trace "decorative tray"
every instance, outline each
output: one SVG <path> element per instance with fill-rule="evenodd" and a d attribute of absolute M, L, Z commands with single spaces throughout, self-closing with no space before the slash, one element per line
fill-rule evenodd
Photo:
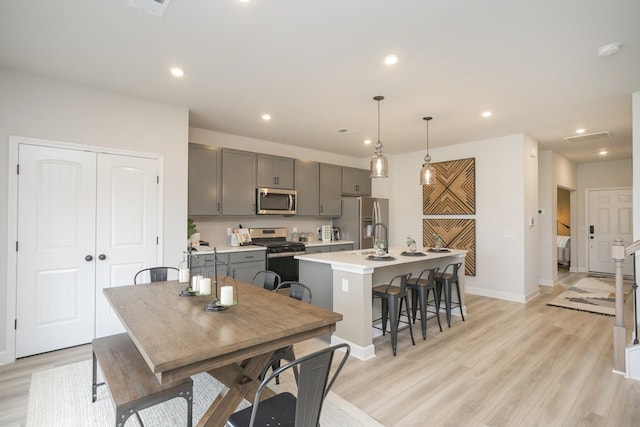
<path fill-rule="evenodd" d="M 426 254 L 422 252 L 414 252 L 408 251 L 404 251 L 400 253 L 402 254 L 400 255 L 407 256 L 425 256 Z"/>
<path fill-rule="evenodd" d="M 396 259 L 392 256 L 388 255 L 383 255 L 379 256 L 375 255 L 370 255 L 366 257 L 368 260 L 381 261 L 391 261 Z"/>
<path fill-rule="evenodd" d="M 450 252 L 450 250 L 445 248 L 430 248 L 429 247 L 428 252 L 438 252 L 436 253 Z"/>

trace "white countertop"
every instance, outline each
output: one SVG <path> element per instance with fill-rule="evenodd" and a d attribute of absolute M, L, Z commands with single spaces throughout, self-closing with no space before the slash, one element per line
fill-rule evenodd
<path fill-rule="evenodd" d="M 335 269 L 346 269 L 365 272 L 377 268 L 422 261 L 432 259 L 456 256 L 465 257 L 467 250 L 450 249 L 450 252 L 429 252 L 424 248 L 419 250 L 427 255 L 421 256 L 409 256 L 401 255 L 401 252 L 407 251 L 407 247 L 390 247 L 388 255 L 395 259 L 383 260 L 370 260 L 366 258 L 376 252 L 372 249 L 367 249 L 304 255 L 294 256 L 298 260 L 329 264 Z"/>
<path fill-rule="evenodd" d="M 235 246 L 224 245 L 220 246 L 216 246 L 216 250 L 219 254 L 235 252 L 246 251 L 250 251 L 261 250 L 266 251 L 266 247 L 257 245 Z M 192 255 L 201 255 L 214 254 L 214 246 L 210 245 L 197 250 L 193 250 Z"/>
<path fill-rule="evenodd" d="M 235 252 L 257 250 L 266 250 L 267 247 L 255 245 L 237 246 L 221 245 L 216 247 L 217 253 L 221 254 Z M 309 242 L 302 242 L 307 246 L 325 246 L 345 244 L 352 244 L 355 242 L 348 240 L 326 241 L 321 241 Z M 194 250 L 191 255 L 205 255 L 214 253 L 213 249 L 215 245 L 210 245 L 208 246 L 201 246 L 202 249 Z"/>
<path fill-rule="evenodd" d="M 308 242 L 304 242 L 306 247 L 307 246 L 328 246 L 333 245 L 348 244 L 352 244 L 355 242 L 348 240 L 335 240 L 327 241 L 317 240 L 319 241 Z"/>

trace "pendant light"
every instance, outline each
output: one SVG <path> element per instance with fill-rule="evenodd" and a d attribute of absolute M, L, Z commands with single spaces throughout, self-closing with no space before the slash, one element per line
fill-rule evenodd
<path fill-rule="evenodd" d="M 378 104 L 378 138 L 377 142 L 375 146 L 374 154 L 371 158 L 370 165 L 370 178 L 384 178 L 388 177 L 388 163 L 387 159 L 383 154 L 383 148 L 382 143 L 380 139 L 380 101 L 384 100 L 384 96 L 376 96 L 373 98 Z"/>
<path fill-rule="evenodd" d="M 424 158 L 424 162 L 421 169 L 420 174 L 420 185 L 435 185 L 435 170 L 431 162 L 431 158 L 429 154 L 429 132 L 428 134 L 429 121 L 432 120 L 432 117 L 426 117 L 422 118 L 427 122 L 427 153 Z"/>

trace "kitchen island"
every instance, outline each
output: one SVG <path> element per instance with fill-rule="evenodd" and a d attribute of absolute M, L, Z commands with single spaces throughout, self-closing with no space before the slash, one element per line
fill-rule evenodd
<path fill-rule="evenodd" d="M 425 256 L 405 256 L 400 254 L 407 249 L 391 247 L 388 254 L 394 259 L 384 260 L 370 260 L 366 258 L 375 252 L 369 249 L 295 256 L 299 261 L 299 269 L 300 281 L 311 288 L 313 295 L 313 304 L 343 314 L 343 320 L 337 323 L 335 331 L 331 337 L 332 344 L 345 342 L 351 345 L 351 355 L 363 360 L 375 357 L 372 322 L 374 311 L 372 304 L 372 286 L 387 283 L 393 276 L 410 272 L 417 277 L 424 268 L 439 267 L 442 271 L 449 263 L 462 262 L 461 271 L 464 271 L 465 250 L 452 249 L 448 252 L 429 252 L 425 249 L 420 249 Z M 464 275 L 460 275 L 460 282 L 462 306 L 464 311 Z"/>

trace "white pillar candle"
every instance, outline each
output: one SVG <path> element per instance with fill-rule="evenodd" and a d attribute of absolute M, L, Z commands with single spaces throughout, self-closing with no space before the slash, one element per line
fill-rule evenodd
<path fill-rule="evenodd" d="M 221 291 L 221 295 L 220 302 L 221 300 L 221 305 L 226 306 L 233 305 L 233 286 L 222 286 L 220 290 Z"/>
<path fill-rule="evenodd" d="M 199 291 L 199 281 L 201 277 L 202 276 L 197 275 L 192 277 L 192 282 L 191 287 L 192 291 L 197 292 Z"/>
<path fill-rule="evenodd" d="M 183 268 L 179 270 L 179 282 L 182 283 L 189 283 L 190 279 L 190 272 L 188 268 Z"/>
<path fill-rule="evenodd" d="M 211 279 L 209 278 L 201 278 L 199 282 L 199 293 L 202 295 L 210 295 L 211 293 Z"/>

